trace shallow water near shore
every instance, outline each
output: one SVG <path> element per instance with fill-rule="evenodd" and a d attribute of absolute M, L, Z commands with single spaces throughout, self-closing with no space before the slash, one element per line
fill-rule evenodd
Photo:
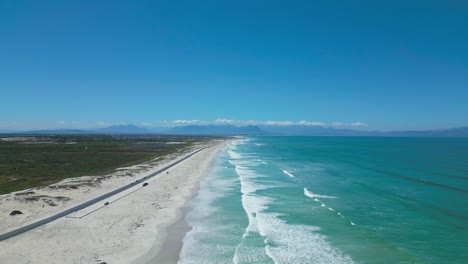
<path fill-rule="evenodd" d="M 233 141 L 220 153 L 210 173 L 202 182 L 197 196 L 192 200 L 186 219 L 192 230 L 185 236 L 179 263 L 456 263 L 467 263 L 468 253 L 465 248 L 468 242 L 468 138 L 366 138 L 320 137 L 251 137 L 244 140 Z"/>

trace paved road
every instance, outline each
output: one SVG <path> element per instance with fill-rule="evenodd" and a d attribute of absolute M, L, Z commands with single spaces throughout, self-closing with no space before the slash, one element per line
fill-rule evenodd
<path fill-rule="evenodd" d="M 174 166 L 196 154 L 205 149 L 206 147 L 198 150 L 192 153 L 181 159 L 174 162 L 147 176 L 141 180 L 141 179 L 119 188 L 95 198 L 66 210 L 49 217 L 17 229 L 4 234 L 0 235 L 0 241 L 2 241 L 21 234 L 41 226 L 63 217 L 76 211 L 81 210 L 91 205 L 101 201 L 110 197 L 118 193 L 128 189 L 136 185 L 141 184 L 145 180 L 151 178 L 164 171 Z"/>

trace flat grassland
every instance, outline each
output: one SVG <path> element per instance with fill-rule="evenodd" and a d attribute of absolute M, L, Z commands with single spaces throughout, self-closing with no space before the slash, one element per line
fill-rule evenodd
<path fill-rule="evenodd" d="M 200 141 L 209 140 L 209 138 L 199 137 L 177 136 L 143 135 L 55 135 L 23 136 L 14 135 L 10 136 L 0 136 L 0 195 L 33 187 L 42 186 L 58 182 L 66 178 L 90 175 L 103 175 L 113 172 L 116 168 L 128 166 L 151 160 L 178 151 L 185 149 Z"/>

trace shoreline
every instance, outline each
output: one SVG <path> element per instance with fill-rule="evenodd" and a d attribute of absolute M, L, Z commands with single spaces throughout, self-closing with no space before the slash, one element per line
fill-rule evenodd
<path fill-rule="evenodd" d="M 162 241 L 154 245 L 148 253 L 134 262 L 138 264 L 152 264 L 156 263 L 161 264 L 167 264 L 178 263 L 183 245 L 183 240 L 186 235 L 192 228 L 186 220 L 186 217 L 190 209 L 190 203 L 198 194 L 201 182 L 213 165 L 214 162 L 217 155 L 226 145 L 230 141 L 226 140 L 221 145 L 216 152 L 205 169 L 203 177 L 199 179 L 196 185 L 192 187 L 190 194 L 185 201 L 185 202 L 181 207 L 177 208 L 176 217 L 171 221 L 161 224 L 160 228 Z"/>
<path fill-rule="evenodd" d="M 176 218 L 169 222 L 163 224 L 159 227 L 161 230 L 160 236 L 161 240 L 160 243 L 155 244 L 148 253 L 135 261 L 138 264 L 152 264 L 156 263 L 161 264 L 167 264 L 176 263 L 180 260 L 180 255 L 183 245 L 183 240 L 185 236 L 192 228 L 185 219 L 189 209 L 188 205 L 185 205 L 177 212 Z M 191 201 L 191 199 L 187 199 L 187 204 Z"/>
<path fill-rule="evenodd" d="M 177 262 L 185 234 L 190 230 L 188 224 L 184 222 L 188 203 L 195 197 L 200 182 L 205 176 L 218 152 L 227 144 L 226 140 L 204 150 L 170 169 L 170 173 L 159 175 L 153 179 L 148 179 L 149 186 L 139 188 L 114 199 L 106 206 L 98 205 L 76 212 L 79 217 L 67 216 L 16 237 L 0 242 L 0 258 L 3 263 L 135 263 L 154 263 L 154 258 L 164 260 L 156 263 L 173 263 Z M 66 203 L 49 212 L 35 215 L 34 220 L 57 211 L 65 209 L 71 205 Z M 24 223 L 32 222 L 31 219 L 24 219 L 16 224 L 10 224 L 2 227 L 2 232 Z M 147 169 L 148 173 L 165 164 L 160 164 L 156 167 Z M 17 217 L 3 216 L 11 221 Z M 2 199 L 0 204 L 5 204 L 9 202 Z M 175 239 L 174 226 L 178 231 Z M 180 227 L 184 227 L 185 232 L 180 232 Z M 84 199 L 90 195 L 81 197 L 74 195 L 79 198 Z M 81 199 L 72 199 L 75 203 Z M 3 212 L 11 208 L 2 208 Z M 30 203 L 26 206 L 33 207 Z M 139 176 L 145 176 L 144 172 Z M 127 180 L 136 180 L 132 178 Z"/>

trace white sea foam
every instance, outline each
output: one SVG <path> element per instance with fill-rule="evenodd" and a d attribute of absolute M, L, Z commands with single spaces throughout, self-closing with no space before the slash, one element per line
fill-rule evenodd
<path fill-rule="evenodd" d="M 268 163 L 264 161 L 263 161 L 260 163 L 267 165 L 268 165 Z"/>
<path fill-rule="evenodd" d="M 233 164 L 238 175 L 241 186 L 241 202 L 248 219 L 248 224 L 240 242 L 237 246 L 232 260 L 235 264 L 240 263 L 267 263 L 272 261 L 275 263 L 290 263 L 294 264 L 299 263 L 325 263 L 336 264 L 353 263 L 352 259 L 328 243 L 325 236 L 318 233 L 319 227 L 303 225 L 292 225 L 281 219 L 283 215 L 270 212 L 270 206 L 278 201 L 270 197 L 262 196 L 259 190 L 276 187 L 275 183 L 269 181 L 252 169 L 259 161 L 254 159 L 250 161 L 248 156 L 243 156 L 236 152 L 236 149 L 231 149 L 233 153 L 229 153 L 231 160 L 231 164 Z M 303 190 L 305 194 L 323 204 L 318 198 L 337 198 L 330 196 L 313 194 L 312 192 L 306 193 L 306 189 Z M 295 176 L 286 170 L 282 172 L 291 177 Z M 251 243 L 256 240 L 256 244 Z M 262 240 L 264 245 L 262 249 Z"/>
<path fill-rule="evenodd" d="M 229 245 L 216 245 L 216 254 L 213 253 L 213 245 L 211 244 L 204 243 L 203 239 L 198 238 L 199 234 L 189 235 L 187 234 L 183 241 L 183 247 L 180 254 L 178 264 L 211 264 L 230 263 L 225 261 L 221 263 L 220 259 L 223 259 L 223 255 L 231 253 L 233 251 Z M 222 233 L 223 234 L 227 232 L 220 230 L 212 230 L 214 234 L 215 231 L 217 236 L 221 239 L 229 240 L 234 238 L 231 237 L 223 237 Z M 206 227 L 206 228 L 210 229 L 210 227 Z"/>
<path fill-rule="evenodd" d="M 238 179 L 234 178 L 228 179 L 230 178 L 217 177 L 224 166 L 217 160 L 217 164 L 213 167 L 207 177 L 202 180 L 200 184 L 199 190 L 196 197 L 191 201 L 192 207 L 190 212 L 187 217 L 193 219 L 201 218 L 206 217 L 214 213 L 217 210 L 212 205 L 213 202 L 218 199 L 225 196 L 230 190 L 232 190 L 238 181 Z"/>
<path fill-rule="evenodd" d="M 228 150 L 228 152 L 231 158 L 234 159 L 241 159 L 242 156 L 238 153 L 233 151 L 234 150 Z"/>
<path fill-rule="evenodd" d="M 321 207 L 326 207 L 326 203 L 325 205 L 321 200 L 317 199 L 317 197 L 322 198 L 338 198 L 333 196 L 321 195 L 315 194 L 304 188 L 304 193 L 306 196 L 314 199 L 314 201 L 319 202 Z M 340 218 L 345 219 L 345 217 L 339 212 L 337 212 L 337 214 Z M 328 210 L 335 212 L 336 210 L 330 207 L 328 207 L 327 206 Z M 353 226 L 356 224 L 351 221 L 350 220 L 350 224 Z"/>
<path fill-rule="evenodd" d="M 248 217 L 249 221 L 248 225 L 243 236 L 247 236 L 249 232 L 258 232 L 258 230 L 257 215 L 267 209 L 272 200 L 266 197 L 255 196 L 251 195 L 242 195 L 242 204 L 246 213 Z"/>
<path fill-rule="evenodd" d="M 235 170 L 238 175 L 240 175 L 241 187 L 241 192 L 244 194 L 252 194 L 256 192 L 254 191 L 261 190 L 262 190 L 274 187 L 273 185 L 269 185 L 256 182 L 255 183 L 256 178 L 257 180 L 265 177 L 266 176 L 258 175 L 247 167 L 243 165 L 238 165 L 235 163 Z"/>
<path fill-rule="evenodd" d="M 259 229 L 261 235 L 268 238 L 268 242 L 266 246 L 266 254 L 276 263 L 330 263 L 332 264 L 353 263 L 351 258 L 332 246 L 326 241 L 326 237 L 317 233 L 318 227 L 302 225 L 291 225 L 280 219 L 281 214 L 267 213 L 259 212 L 257 218 Z"/>
<path fill-rule="evenodd" d="M 333 199 L 338 197 L 325 195 L 316 194 L 312 192 L 305 188 L 304 189 L 304 195 L 310 198 L 322 198 Z"/>
<path fill-rule="evenodd" d="M 237 181 L 234 179 L 223 179 L 212 177 L 207 177 L 201 182 L 198 194 L 191 202 L 193 206 L 191 212 L 190 217 L 195 218 L 201 218 L 206 217 L 214 213 L 218 209 L 214 207 L 213 208 L 212 203 L 222 197 L 224 197 L 227 192 L 233 189 L 233 187 Z"/>
<path fill-rule="evenodd" d="M 293 177 L 291 178 L 295 177 L 293 174 L 286 170 L 283 170 L 283 174 L 284 173 L 290 177 Z"/>
<path fill-rule="evenodd" d="M 253 246 L 246 243 L 241 242 L 236 248 L 232 261 L 234 264 L 249 263 L 263 263 L 267 262 L 267 263 L 271 262 L 271 260 L 267 255 L 263 246 L 262 247 L 258 246 Z"/>
<path fill-rule="evenodd" d="M 243 235 L 242 241 L 238 244 L 232 261 L 235 263 L 246 263 L 269 262 L 264 257 L 268 257 L 276 263 L 329 263 L 334 264 L 353 263 L 352 259 L 333 247 L 326 241 L 326 237 L 317 233 L 318 227 L 302 225 L 292 225 L 279 218 L 283 215 L 268 212 L 270 205 L 277 202 L 272 198 L 260 195 L 256 192 L 262 189 L 271 188 L 274 186 L 264 184 L 265 181 L 259 183 L 259 175 L 254 170 L 250 169 L 249 164 L 244 161 L 233 160 L 241 185 L 242 199 L 242 205 L 248 218 L 248 224 Z M 256 246 L 249 245 L 248 241 L 253 238 L 254 235 L 263 237 L 264 248 Z M 289 176 L 294 177 L 289 171 L 282 171 Z M 322 198 L 324 196 L 319 195 L 314 197 Z M 333 198 L 327 196 L 324 198 Z"/>
<path fill-rule="evenodd" d="M 269 198 L 256 195 L 255 193 L 256 191 L 270 188 L 271 186 L 260 184 L 255 182 L 257 175 L 251 170 L 246 167 L 238 165 L 235 165 L 235 169 L 237 174 L 239 175 L 239 179 L 241 184 L 241 192 L 242 194 L 241 199 L 243 207 L 248 217 L 249 224 L 244 235 L 245 237 L 248 232 L 255 231 L 257 230 L 257 225 L 255 215 L 256 214 L 268 208 L 268 204 L 272 201 Z"/>
<path fill-rule="evenodd" d="M 241 200 L 244 210 L 248 218 L 248 224 L 242 236 L 243 240 L 237 245 L 233 259 L 233 263 L 255 263 L 264 262 L 270 258 L 266 254 L 264 247 L 252 246 L 244 243 L 250 234 L 259 232 L 258 228 L 257 215 L 267 209 L 269 204 L 273 202 L 273 199 L 255 194 L 256 190 L 266 189 L 270 187 L 270 186 L 260 184 L 255 182 L 258 177 L 258 175 L 247 167 L 243 165 L 235 165 L 237 174 L 238 174 L 241 185 L 241 194 L 242 192 Z"/>
<path fill-rule="evenodd" d="M 186 220 L 192 228 L 186 235 L 183 240 L 183 245 L 178 263 L 183 264 L 196 264 L 200 263 L 215 264 L 220 263 L 215 256 L 232 253 L 232 247 L 227 244 L 220 244 L 216 245 L 216 254 L 212 253 L 213 249 L 212 244 L 202 242 L 207 238 L 213 238 L 225 241 L 236 239 L 230 231 L 233 226 L 216 224 L 216 218 L 211 217 L 219 209 L 212 204 L 219 199 L 225 196 L 237 186 L 239 182 L 237 178 L 233 178 L 219 177 L 220 173 L 223 169 L 221 164 L 217 164 L 208 175 L 201 183 L 197 196 L 191 202 L 191 209 L 187 215 Z M 226 151 L 219 156 L 226 155 Z"/>

